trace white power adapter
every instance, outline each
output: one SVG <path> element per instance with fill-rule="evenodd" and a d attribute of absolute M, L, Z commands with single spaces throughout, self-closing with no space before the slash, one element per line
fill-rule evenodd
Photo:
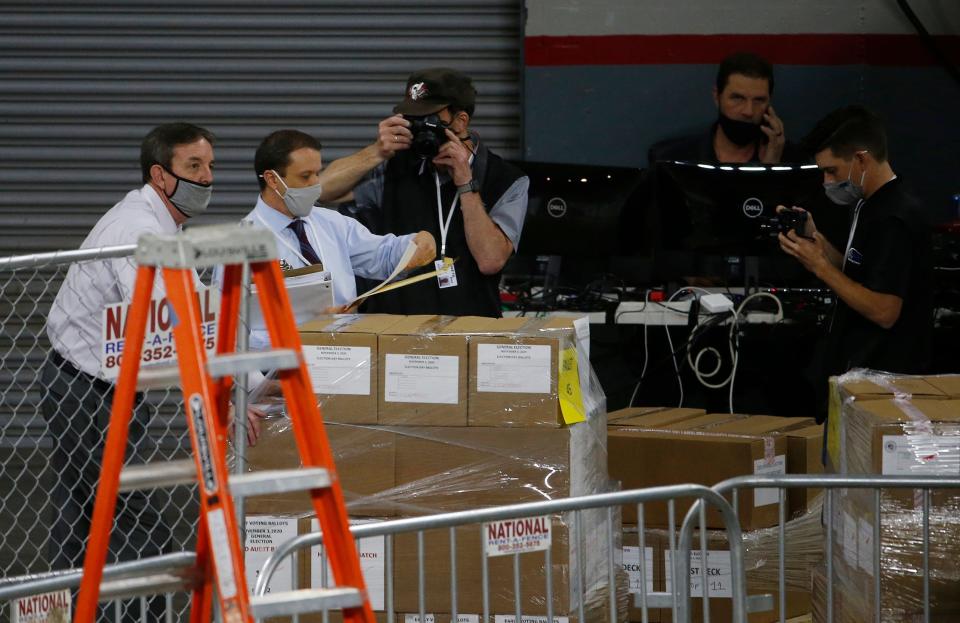
<path fill-rule="evenodd" d="M 715 314 L 733 311 L 734 306 L 733 302 L 723 294 L 719 293 L 715 293 L 701 296 L 699 300 L 701 305 L 701 309 L 708 313 Z"/>

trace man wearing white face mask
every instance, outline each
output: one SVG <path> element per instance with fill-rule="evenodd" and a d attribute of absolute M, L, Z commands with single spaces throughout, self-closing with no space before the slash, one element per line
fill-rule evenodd
<path fill-rule="evenodd" d="M 261 191 L 254 209 L 244 219 L 272 230 L 277 238 L 282 267 L 294 269 L 320 264 L 332 277 L 335 311 L 341 311 L 357 294 L 354 275 L 372 279 L 384 279 L 393 271 L 411 239 L 417 244 L 417 252 L 405 268 L 410 269 L 425 265 L 435 258 L 436 248 L 433 236 L 425 231 L 398 236 L 391 234 L 381 236 L 373 234 L 359 222 L 330 209 L 313 207 L 320 196 L 321 145 L 316 138 L 297 130 L 287 129 L 274 132 L 262 141 L 256 152 L 254 165 Z M 260 347 L 258 336 L 253 335 L 251 346 Z"/>
<path fill-rule="evenodd" d="M 853 209 L 846 247 L 842 252 L 829 243 L 819 232 L 809 214 L 803 232 L 792 231 L 780 235 L 780 245 L 837 294 L 838 300 L 829 331 L 823 377 L 862 367 L 901 373 L 924 373 L 930 361 L 932 344 L 932 255 L 929 223 L 916 199 L 909 194 L 888 161 L 886 134 L 880 119 L 862 107 L 852 106 L 832 112 L 818 124 L 807 140 L 816 155 L 817 164 L 823 172 L 826 195 L 836 204 Z"/>
<path fill-rule="evenodd" d="M 53 446 L 50 461 L 56 477 L 51 499 L 54 520 L 51 529 L 49 563 L 54 570 L 82 565 L 84 541 L 87 536 L 107 425 L 113 400 L 114 383 L 99 377 L 104 307 L 132 299 L 137 267 L 132 256 L 72 264 L 51 308 L 46 329 L 52 347 L 40 376 L 43 389 L 41 409 L 50 428 Z M 143 186 L 130 192 L 102 216 L 80 247 L 84 249 L 136 243 L 141 234 L 175 234 L 189 218 L 205 212 L 212 192 L 214 157 L 212 132 L 188 123 L 173 123 L 156 127 L 142 140 L 140 160 Z M 160 554 L 171 549 L 171 533 L 161 515 L 165 502 L 155 499 L 156 492 L 134 492 L 121 495 L 110 546 L 111 556 L 126 561 Z M 146 431 L 150 410 L 139 394 L 131 426 L 129 447 L 135 463 L 149 460 L 155 448 Z M 139 620 L 140 615 L 130 609 L 140 607 L 133 603 L 124 617 Z M 154 607 L 163 608 L 162 598 Z"/>

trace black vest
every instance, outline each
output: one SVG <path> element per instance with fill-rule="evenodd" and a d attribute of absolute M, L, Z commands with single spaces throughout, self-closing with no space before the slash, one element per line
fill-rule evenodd
<path fill-rule="evenodd" d="M 501 317 L 499 293 L 500 274 L 482 275 L 467 245 L 461 208 L 459 202 L 450 224 L 446 242 L 446 256 L 457 259 L 455 266 L 458 286 L 440 289 L 436 277 L 368 299 L 366 311 L 373 313 L 470 315 Z M 421 160 L 408 152 L 400 152 L 388 162 L 385 172 L 383 200 L 375 233 L 405 234 L 425 230 L 435 237 L 439 257 L 441 238 L 434 175 L 429 166 L 420 174 Z M 515 181 L 524 175 L 520 170 L 504 161 L 481 145 L 474 160 L 473 171 L 481 186 L 480 196 L 487 212 Z M 448 179 L 441 187 L 443 214 L 446 219 L 456 192 L 453 182 Z M 435 270 L 432 263 L 410 274 L 412 275 Z"/>

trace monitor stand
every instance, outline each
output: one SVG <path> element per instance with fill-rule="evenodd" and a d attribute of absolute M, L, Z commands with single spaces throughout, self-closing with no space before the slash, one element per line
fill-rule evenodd
<path fill-rule="evenodd" d="M 743 285 L 745 296 L 758 289 L 759 281 L 759 256 L 729 255 L 724 257 L 726 265 L 726 282 L 731 286 Z"/>

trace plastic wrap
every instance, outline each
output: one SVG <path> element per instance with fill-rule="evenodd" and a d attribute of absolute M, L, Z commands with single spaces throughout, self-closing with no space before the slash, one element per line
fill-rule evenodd
<path fill-rule="evenodd" d="M 822 560 L 824 542 L 821 521 L 821 498 L 818 497 L 807 511 L 785 523 L 785 577 L 788 617 L 809 612 L 810 569 Z M 743 552 L 748 594 L 774 594 L 776 600 L 779 587 L 778 547 L 779 527 L 743 532 Z M 709 577 L 711 581 L 711 621 L 731 621 L 731 571 L 729 561 L 729 547 L 725 530 L 707 530 Z M 668 580 L 669 546 L 669 532 L 662 529 L 647 529 L 645 536 L 648 560 L 648 590 L 669 591 L 672 586 Z M 702 594 L 696 582 L 697 571 L 701 559 L 699 530 L 694 530 L 691 574 L 694 579 L 690 593 L 696 597 Z M 636 526 L 625 526 L 623 541 L 626 547 L 635 546 L 639 543 Z M 771 612 L 751 614 L 750 621 L 771 621 L 776 619 L 778 608 Z M 702 620 L 700 600 L 693 600 L 693 621 Z M 631 611 L 631 620 L 640 621 L 640 610 Z M 670 620 L 670 612 L 658 612 L 662 620 Z M 638 575 L 635 571 L 631 576 L 632 584 L 637 584 Z"/>
<path fill-rule="evenodd" d="M 958 376 L 912 377 L 857 370 L 832 380 L 832 401 L 828 431 L 828 450 L 832 470 L 849 475 L 867 474 L 940 476 L 955 480 L 960 477 L 960 400 L 956 400 Z M 880 548 L 881 620 L 908 620 L 924 610 L 922 559 L 923 538 L 922 497 L 921 491 L 885 489 L 880 498 Z M 845 490 L 836 495 L 832 520 L 834 539 L 834 594 L 843 593 L 842 610 L 847 620 L 873 620 L 878 605 L 874 602 L 874 540 L 875 504 L 872 490 Z M 930 491 L 929 539 L 930 605 L 932 613 L 944 616 L 960 612 L 960 566 L 956 562 L 960 554 L 960 491 L 943 489 Z"/>
<path fill-rule="evenodd" d="M 305 352 L 350 516 L 354 517 L 395 518 L 563 498 L 608 491 L 605 399 L 590 366 L 585 341 L 570 320 L 461 318 L 430 316 L 402 317 L 353 315 L 323 318 L 301 328 Z M 582 512 L 584 539 L 582 567 L 571 515 L 553 516 L 552 569 L 555 615 L 576 616 L 580 593 L 572 581 L 578 568 L 584 568 L 586 619 L 599 621 L 608 605 L 605 510 Z M 247 468 L 253 471 L 298 467 L 293 432 L 280 397 L 265 396 L 257 402 L 272 415 L 264 423 L 258 444 L 246 450 Z M 449 530 L 425 532 L 426 610 L 440 617 L 450 610 Z M 458 612 L 475 614 L 480 609 L 480 529 L 474 525 L 457 529 Z M 416 535 L 411 533 L 394 538 L 395 612 L 417 612 Z M 546 614 L 544 555 L 534 553 L 521 556 L 522 611 L 526 615 Z M 513 614 L 513 557 L 489 557 L 491 613 Z M 307 517 L 313 512 L 307 493 L 257 497 L 247 502 L 247 513 Z M 566 425 L 558 388 L 562 382 L 576 386 L 579 422 Z M 619 511 L 613 534 L 619 535 Z"/>

